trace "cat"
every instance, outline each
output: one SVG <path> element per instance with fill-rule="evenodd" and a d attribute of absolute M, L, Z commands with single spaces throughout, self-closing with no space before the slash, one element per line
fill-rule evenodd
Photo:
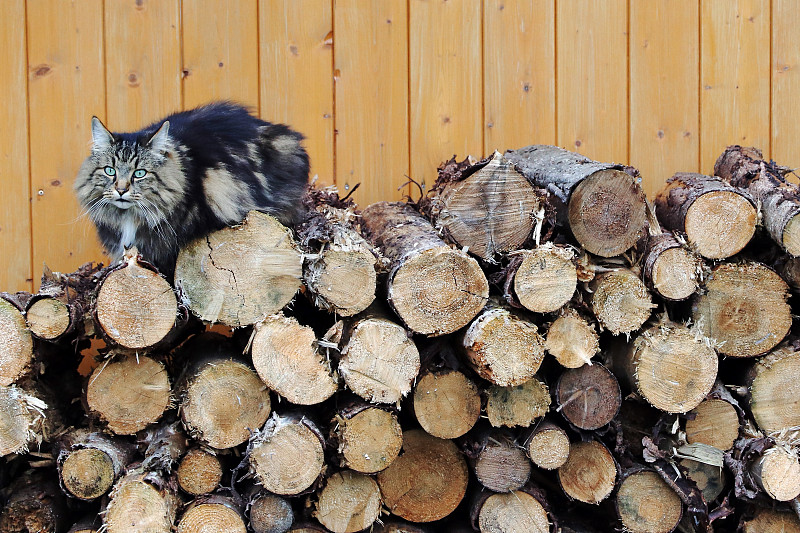
<path fill-rule="evenodd" d="M 254 117 L 245 107 L 229 102 L 216 102 L 202 107 L 173 114 L 134 133 L 111 133 L 96 116 L 91 123 L 92 141 L 91 152 L 80 168 L 73 188 L 84 210 L 96 225 L 99 237 L 108 254 L 115 259 L 119 259 L 127 248 L 135 246 L 144 259 L 153 264 L 171 280 L 179 250 L 193 240 L 225 227 L 241 223 L 249 210 L 259 210 L 273 215 L 285 225 L 297 224 L 302 214 L 302 198 L 308 188 L 309 158 L 301 143 L 303 136 L 285 125 L 266 122 Z"/>

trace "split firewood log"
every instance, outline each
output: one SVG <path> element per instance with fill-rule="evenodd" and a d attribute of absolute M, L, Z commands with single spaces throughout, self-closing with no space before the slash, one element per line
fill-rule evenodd
<path fill-rule="evenodd" d="M 362 222 L 367 238 L 387 257 L 391 265 L 387 281 L 387 301 L 410 330 L 425 335 L 440 335 L 452 332 L 464 326 L 482 310 L 488 297 L 488 282 L 477 261 L 460 250 L 453 249 L 444 242 L 427 220 L 408 205 L 400 203 L 377 202 L 362 211 Z"/>
<path fill-rule="evenodd" d="M 591 253 L 604 257 L 613 257 L 623 253 L 633 246 L 647 232 L 646 198 L 638 182 L 638 172 L 631 168 L 620 165 L 595 162 L 583 156 L 554 146 L 536 145 L 506 152 L 505 157 L 514 164 L 525 177 L 551 194 L 550 200 L 556 207 L 560 222 L 568 225 L 579 244 Z"/>
<path fill-rule="evenodd" d="M 724 259 L 740 252 L 753 236 L 757 220 L 756 204 L 748 192 L 742 189 L 734 187 L 721 178 L 692 173 L 677 173 L 667 181 L 664 187 L 657 195 L 654 202 L 658 219 L 667 230 L 684 232 L 690 247 L 700 255 L 709 259 Z"/>
<path fill-rule="evenodd" d="M 104 434 L 83 429 L 75 429 L 59 438 L 58 446 L 53 450 L 61 485 L 66 493 L 81 500 L 92 500 L 103 496 L 123 474 L 126 468 L 133 458 L 135 449 L 127 442 Z"/>
<path fill-rule="evenodd" d="M 191 243 L 180 251 L 174 278 L 183 291 L 186 302 L 193 313 L 205 322 L 217 322 L 228 326 L 237 327 L 253 324 L 279 311 L 290 302 L 301 285 L 302 271 L 302 255 L 297 249 L 290 231 L 271 216 L 252 210 L 241 225 L 220 230 Z"/>
<path fill-rule="evenodd" d="M 480 392 L 476 384 L 460 371 L 451 369 L 443 369 L 439 371 L 421 373 L 414 390 L 413 397 L 413 406 L 415 417 L 425 431 L 433 436 L 445 439 L 457 438 L 468 432 L 475 424 L 480 416 L 481 408 Z"/>
<path fill-rule="evenodd" d="M 778 166 L 774 162 L 764 160 L 761 151 L 755 148 L 734 145 L 726 148 L 715 163 L 714 173 L 736 187 L 748 191 L 752 198 L 760 204 L 764 227 L 775 242 L 793 256 L 800 256 L 800 190 L 798 186 L 787 181 L 785 177 L 792 169 Z"/>
<path fill-rule="evenodd" d="M 216 531 L 230 533 L 247 533 L 246 521 L 242 507 L 234 498 L 217 494 L 198 496 L 184 508 L 182 515 L 177 524 L 177 533 L 202 533 L 208 531 Z"/>
<path fill-rule="evenodd" d="M 61 412 L 61 408 L 52 392 L 42 384 L 26 378 L 19 383 L 8 386 L 0 386 L 0 457 L 12 454 L 25 454 L 33 447 L 39 448 L 43 442 L 50 442 L 64 431 L 64 418 Z"/>
<path fill-rule="evenodd" d="M 378 485 L 374 479 L 366 475 L 350 470 L 345 470 L 329 475 L 325 481 L 325 485 L 319 493 L 313 515 L 321 524 L 334 533 L 351 533 L 367 529 L 378 519 L 381 509 L 381 495 Z"/>

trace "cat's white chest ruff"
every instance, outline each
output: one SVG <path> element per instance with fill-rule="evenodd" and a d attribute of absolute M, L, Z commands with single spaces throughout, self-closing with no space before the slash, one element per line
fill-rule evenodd
<path fill-rule="evenodd" d="M 122 253 L 125 249 L 130 247 L 133 245 L 136 234 L 136 227 L 133 220 L 128 219 L 124 222 L 121 228 L 120 247 Z"/>

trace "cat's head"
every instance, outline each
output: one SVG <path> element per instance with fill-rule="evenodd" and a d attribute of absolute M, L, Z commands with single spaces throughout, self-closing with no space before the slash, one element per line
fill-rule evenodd
<path fill-rule="evenodd" d="M 75 182 L 75 190 L 81 204 L 94 221 L 113 227 L 120 226 L 123 220 L 132 217 L 140 223 L 153 227 L 166 218 L 180 201 L 185 188 L 185 178 L 182 171 L 178 152 L 169 134 L 169 121 L 164 122 L 157 129 L 133 134 L 112 134 L 97 117 L 92 117 L 92 152 L 82 165 Z"/>

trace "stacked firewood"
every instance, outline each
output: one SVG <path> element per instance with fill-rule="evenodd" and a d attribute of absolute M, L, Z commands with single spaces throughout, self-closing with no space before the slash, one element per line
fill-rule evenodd
<path fill-rule="evenodd" d="M 241 225 L 216 232 L 181 250 L 172 284 L 133 250 L 109 268 L 90 264 L 69 275 L 45 271 L 39 293 L 2 294 L 0 307 L 0 531 L 219 532 L 543 532 L 800 531 L 800 341 L 793 333 L 792 293 L 800 289 L 800 192 L 781 168 L 752 148 L 728 147 L 711 175 L 679 173 L 669 180 L 651 204 L 640 189 L 638 172 L 631 167 L 597 162 L 552 146 L 532 146 L 485 159 L 444 162 L 434 187 L 418 201 L 373 204 L 362 211 L 330 188 L 308 193 L 308 217 L 292 230 L 255 211 Z"/>

